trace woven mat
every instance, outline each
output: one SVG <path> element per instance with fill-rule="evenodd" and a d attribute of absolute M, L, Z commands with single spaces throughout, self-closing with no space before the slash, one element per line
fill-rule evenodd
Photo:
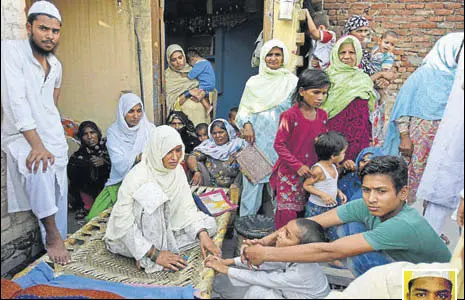
<path fill-rule="evenodd" d="M 210 298 L 214 276 L 214 271 L 203 267 L 203 260 L 199 245 L 181 254 L 188 255 L 188 267 L 181 271 L 177 272 L 172 272 L 164 271 L 148 274 L 143 271 L 136 268 L 135 260 L 118 255 L 113 254 L 105 249 L 104 243 L 102 239 L 105 233 L 106 224 L 110 215 L 111 209 L 105 211 L 90 221 L 79 230 L 68 238 L 65 242 L 72 255 L 73 262 L 65 266 L 54 265 L 55 275 L 71 274 L 89 278 L 123 283 L 136 284 L 150 284 L 176 286 L 183 286 L 192 285 L 201 291 L 204 298 Z M 218 230 L 216 234 L 212 240 L 221 248 L 223 243 L 224 237 L 231 214 L 228 212 L 216 218 Z M 36 265 L 41 261 L 50 262 L 49 257 L 45 255 L 14 277 L 18 278 L 26 274 Z"/>

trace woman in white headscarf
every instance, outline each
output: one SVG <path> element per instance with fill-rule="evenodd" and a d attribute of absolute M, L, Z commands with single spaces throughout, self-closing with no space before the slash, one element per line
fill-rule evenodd
<path fill-rule="evenodd" d="M 147 143 L 151 134 L 155 127 L 148 119 L 145 114 L 142 101 L 140 97 L 132 93 L 122 94 L 119 101 L 116 121 L 110 127 L 107 131 L 107 146 L 111 162 L 111 167 L 110 176 L 105 185 L 105 188 L 96 199 L 86 219 L 89 220 L 96 216 L 116 202 L 118 190 L 123 179 L 133 166 L 141 160 L 142 151 Z"/>
<path fill-rule="evenodd" d="M 290 58 L 289 52 L 283 42 L 276 40 L 270 40 L 263 45 L 260 56 L 260 61 L 259 74 L 251 77 L 246 84 L 237 115 L 236 120 L 237 126 L 243 129 L 243 137 L 250 143 L 255 144 L 273 164 L 277 161 L 278 156 L 273 146 L 278 129 L 280 114 L 292 106 L 290 94 L 295 90 L 298 79 L 291 71 L 286 68 Z M 269 182 L 269 175 L 256 185 L 252 184 L 244 175 L 243 180 L 243 188 L 241 199 L 240 216 L 255 215 L 258 211 L 262 202 L 262 195 L 263 189 Z"/>
<path fill-rule="evenodd" d="M 194 124 L 194 126 L 200 123 L 210 123 L 210 116 L 208 115 L 200 102 L 190 97 L 188 92 L 199 86 L 199 82 L 196 80 L 191 80 L 186 76 L 192 69 L 192 67 L 186 63 L 186 56 L 184 51 L 181 46 L 174 44 L 167 47 L 166 54 L 169 66 L 165 72 L 166 94 L 166 104 L 168 113 L 172 110 L 184 112 Z"/>
<path fill-rule="evenodd" d="M 429 155 L 426 167 L 421 180 L 417 193 L 417 198 L 424 199 L 427 203 L 424 215 L 425 217 L 438 234 L 442 233 L 443 226 L 447 218 L 451 215 L 458 205 L 460 201 L 459 191 L 463 190 L 464 182 L 464 116 L 463 112 L 464 106 L 464 50 L 462 49 L 459 63 L 451 93 Z"/>
<path fill-rule="evenodd" d="M 124 180 L 118 194 L 118 199 L 111 213 L 104 239 L 108 250 L 113 253 L 135 258 L 138 267 L 144 268 L 146 273 L 150 273 L 167 269 L 178 271 L 186 266 L 186 261 L 178 255 L 182 251 L 192 248 L 200 241 L 200 247 L 204 256 L 209 252 L 215 255 L 221 255 L 221 250 L 213 242 L 210 237 L 216 233 L 216 223 L 214 219 L 200 212 L 197 208 L 191 193 L 184 170 L 179 163 L 184 157 L 184 145 L 178 132 L 169 126 L 164 125 L 156 128 L 148 144 L 143 153 L 141 162 L 131 170 Z"/>
<path fill-rule="evenodd" d="M 439 39 L 423 61 L 421 66 L 413 73 L 409 77 L 400 90 L 391 114 L 385 141 L 383 147 L 384 152 L 389 155 L 401 155 L 409 161 L 409 205 L 416 201 L 416 195 L 434 139 L 445 111 L 453 85 L 458 63 L 459 56 L 464 37 L 464 32 L 448 33 Z"/>

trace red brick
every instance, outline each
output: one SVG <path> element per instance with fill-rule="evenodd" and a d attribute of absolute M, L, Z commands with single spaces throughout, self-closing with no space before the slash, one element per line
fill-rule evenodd
<path fill-rule="evenodd" d="M 387 7 L 386 4 L 382 3 L 376 3 L 378 4 L 373 4 L 371 5 L 371 9 L 383 9 Z"/>
<path fill-rule="evenodd" d="M 444 18 L 444 16 L 431 16 L 433 17 L 429 17 L 428 20 L 429 21 L 436 22 L 440 22 L 444 21 L 445 16 Z"/>
<path fill-rule="evenodd" d="M 402 4 L 397 3 L 393 4 L 387 4 L 387 8 L 390 9 L 404 9 L 406 8 L 406 4 Z"/>
<path fill-rule="evenodd" d="M 435 15 L 446 15 L 444 16 L 452 15 L 454 12 L 454 10 L 448 9 L 438 9 L 434 11 Z"/>
<path fill-rule="evenodd" d="M 446 3 L 445 2 L 444 7 L 448 9 L 459 8 L 463 7 L 463 1 L 461 5 L 461 3 Z"/>
<path fill-rule="evenodd" d="M 407 4 L 406 7 L 408 9 L 423 9 L 425 6 L 425 4 Z"/>
<path fill-rule="evenodd" d="M 436 28 L 438 27 L 436 22 L 427 22 L 425 23 L 419 23 L 417 27 L 419 28 L 423 28 L 430 29 Z M 414 24 L 413 22 L 412 24 Z"/>
<path fill-rule="evenodd" d="M 409 16 L 407 20 L 404 18 L 403 17 L 404 21 L 413 22 L 419 22 L 426 21 L 426 17 L 424 16 Z"/>
<path fill-rule="evenodd" d="M 350 7 L 352 8 L 350 9 L 364 9 L 369 8 L 369 4 L 365 4 L 357 3 L 356 4 L 352 4 Z"/>
<path fill-rule="evenodd" d="M 455 22 L 462 22 L 464 21 L 464 17 L 462 16 L 446 16 L 445 19 L 446 17 L 446 21 Z"/>
<path fill-rule="evenodd" d="M 442 9 L 444 8 L 444 4 L 442 3 L 429 3 L 425 5 L 425 8 L 428 9 Z"/>
<path fill-rule="evenodd" d="M 434 16 L 434 15 L 433 11 L 429 10 L 415 10 L 414 13 L 416 15 L 430 16 Z"/>
<path fill-rule="evenodd" d="M 464 29 L 464 23 L 457 23 L 456 26 L 457 29 Z"/>
<path fill-rule="evenodd" d="M 434 30 L 429 30 L 427 33 L 431 35 L 444 35 L 448 32 L 444 29 L 432 29 Z"/>

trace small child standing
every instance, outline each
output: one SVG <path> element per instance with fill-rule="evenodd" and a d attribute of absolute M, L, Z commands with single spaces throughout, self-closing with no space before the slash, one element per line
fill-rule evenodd
<path fill-rule="evenodd" d="M 238 109 L 238 107 L 235 107 L 231 108 L 228 114 L 228 122 L 232 125 L 236 132 L 236 134 L 239 138 L 240 137 L 241 133 L 240 129 L 239 129 L 235 120 L 237 115 Z"/>
<path fill-rule="evenodd" d="M 377 73 L 382 72 L 390 72 L 394 64 L 395 56 L 393 52 L 399 36 L 395 31 L 386 31 L 382 36 L 377 45 L 372 50 L 372 64 Z M 381 89 L 376 89 L 377 97 L 373 111 L 371 115 L 372 133 L 373 140 L 372 145 L 375 147 L 380 147 L 383 145 L 385 136 L 385 121 L 386 123 L 385 112 L 386 109 L 385 104 L 387 95 L 385 90 Z"/>
<path fill-rule="evenodd" d="M 221 259 L 210 255 L 205 262 L 205 266 L 211 268 L 220 273 L 227 275 L 233 285 L 236 286 L 249 287 L 243 299 L 278 299 L 282 298 L 295 299 L 322 299 L 328 295 L 330 291 L 329 283 L 326 276 L 318 263 L 276 263 L 266 262 L 260 266 L 259 270 L 251 271 L 248 266 L 242 263 L 240 257 L 229 259 Z M 319 224 L 312 220 L 306 219 L 298 219 L 290 222 L 275 233 L 275 247 L 287 247 L 302 244 L 327 242 L 324 233 L 323 227 Z"/>
<path fill-rule="evenodd" d="M 309 33 L 312 39 L 312 45 L 313 53 L 309 53 L 309 69 L 317 69 L 326 70 L 330 63 L 330 54 L 332 49 L 336 42 L 336 34 L 332 31 L 328 30 L 329 26 L 329 18 L 325 13 L 321 12 L 316 12 L 313 17 L 313 18 L 308 10 L 306 10 L 306 15 Z"/>
<path fill-rule="evenodd" d="M 191 92 L 186 92 L 185 96 L 188 97 L 190 96 L 196 98 L 204 107 L 208 115 L 213 110 L 213 106 L 210 104 L 209 97 L 209 93 L 214 91 L 216 82 L 216 78 L 215 73 L 213 67 L 210 62 L 201 56 L 197 50 L 189 50 L 187 53 L 187 58 L 189 63 L 192 67 L 192 70 L 188 73 L 187 77 L 191 80 L 197 79 L 199 82 L 199 88 L 191 90 Z"/>
<path fill-rule="evenodd" d="M 330 83 L 328 75 L 323 71 L 315 69 L 303 71 L 299 78 L 296 89 L 292 97 L 295 104 L 288 110 L 281 114 L 279 126 L 274 145 L 276 151 L 279 157 L 274 167 L 270 180 L 271 187 L 275 192 L 277 204 L 275 215 L 276 230 L 280 228 L 292 220 L 303 216 L 307 200 L 303 186 L 303 182 L 310 174 L 310 166 L 317 162 L 317 156 L 314 150 L 313 142 L 315 137 L 326 131 L 327 112 L 319 108 L 326 99 Z"/>
<path fill-rule="evenodd" d="M 338 196 L 344 204 L 347 202 L 346 196 L 338 189 L 338 171 L 336 166 L 344 160 L 348 144 L 346 138 L 340 132 L 328 132 L 317 137 L 314 144 L 316 153 L 318 157 L 318 161 L 311 169 L 311 176 L 305 180 L 303 187 L 310 195 L 305 211 L 305 217 L 310 217 L 318 215 L 328 211 L 338 205 L 337 198 Z M 339 239 L 336 233 L 335 227 L 329 227 L 327 231 L 329 239 L 332 241 Z"/>
<path fill-rule="evenodd" d="M 208 132 L 208 124 L 206 123 L 199 123 L 195 128 L 195 133 L 198 139 L 202 142 L 208 139 L 209 139 Z"/>

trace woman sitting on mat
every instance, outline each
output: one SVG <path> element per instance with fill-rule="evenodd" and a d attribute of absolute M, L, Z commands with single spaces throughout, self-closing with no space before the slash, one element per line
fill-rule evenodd
<path fill-rule="evenodd" d="M 210 237 L 216 233 L 216 224 L 215 219 L 204 214 L 198 210 L 191 193 L 185 173 L 180 163 L 184 156 L 184 145 L 178 131 L 168 126 L 161 126 L 156 129 L 142 156 L 142 161 L 129 172 L 122 184 L 118 194 L 118 200 L 114 206 L 109 220 L 104 239 L 107 248 L 110 252 L 128 257 L 135 258 L 138 268 L 143 268 L 147 274 L 163 270 L 170 270 L 177 271 L 183 269 L 188 263 L 179 255 L 181 251 L 187 250 L 195 246 L 200 242 L 200 247 L 204 258 L 209 252 L 215 255 L 222 255 L 219 247 L 215 245 Z"/>

